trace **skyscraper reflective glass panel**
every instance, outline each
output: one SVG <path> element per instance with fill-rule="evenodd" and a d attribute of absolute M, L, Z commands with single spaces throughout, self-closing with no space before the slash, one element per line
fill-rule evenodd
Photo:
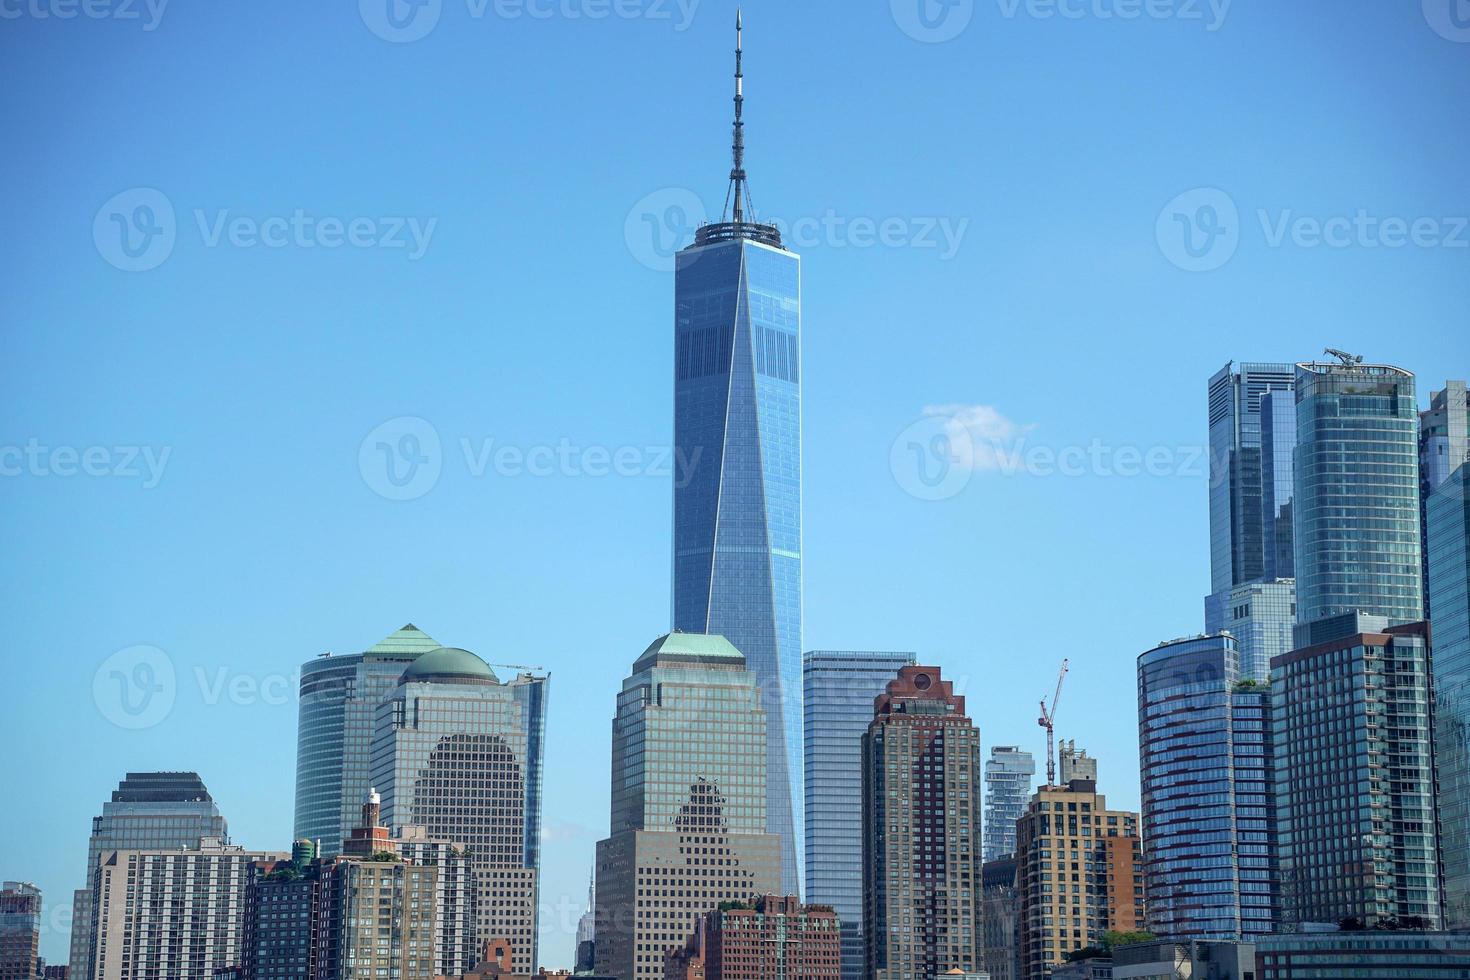
<path fill-rule="evenodd" d="M 1211 593 L 1219 593 L 1235 585 L 1270 577 L 1290 577 L 1289 570 L 1274 569 L 1275 541 L 1269 537 L 1275 521 L 1268 522 L 1267 514 L 1290 498 L 1277 501 L 1281 494 L 1266 483 L 1267 462 L 1263 450 L 1262 401 L 1272 392 L 1291 392 L 1295 378 L 1290 363 L 1231 363 L 1209 380 L 1208 399 L 1210 466 Z M 1273 476 L 1279 476 L 1281 453 L 1290 454 L 1290 445 L 1282 442 L 1291 432 L 1272 427 L 1271 453 L 1275 469 Z"/>
<path fill-rule="evenodd" d="M 1271 706 L 1269 685 L 1243 678 L 1237 641 L 1228 634 L 1176 640 L 1141 655 L 1138 664 L 1142 828 L 1148 844 L 1144 876 L 1149 930 L 1166 938 L 1235 940 L 1271 933 L 1279 892 L 1271 848 L 1274 824 L 1272 759 L 1267 734 Z"/>
<path fill-rule="evenodd" d="M 983 837 L 984 843 L 983 858 L 986 862 L 1014 855 L 1016 844 L 1016 822 L 1025 814 L 1032 790 L 1036 768 L 1034 756 L 1016 746 L 993 746 L 985 767 L 986 790 Z"/>
<path fill-rule="evenodd" d="M 1298 625 L 1310 624 L 1322 618 L 1356 612 L 1387 617 L 1391 623 L 1415 622 L 1423 618 L 1417 404 L 1413 374 L 1396 367 L 1350 363 L 1299 363 L 1296 386 L 1298 436 L 1295 457 L 1294 527 L 1296 552 Z"/>
<path fill-rule="evenodd" d="M 864 972 L 862 823 L 862 771 L 861 738 L 873 719 L 874 701 L 903 667 L 915 664 L 913 653 L 808 651 L 803 664 L 805 866 L 806 902 L 831 905 L 838 913 L 841 932 L 841 964 L 844 980 L 860 980 Z"/>
<path fill-rule="evenodd" d="M 1436 485 L 1427 502 L 1427 550 L 1433 621 L 1434 648 L 1432 661 L 1435 697 L 1435 738 L 1439 816 L 1447 929 L 1470 929 L 1470 464 L 1464 464 Z"/>
<path fill-rule="evenodd" d="M 742 236 L 693 245 L 678 255 L 676 277 L 675 447 L 687 471 L 675 482 L 673 626 L 679 631 L 725 635 L 745 656 L 758 681 L 767 717 L 767 831 L 782 836 L 782 889 L 795 895 L 801 878 L 796 831 L 802 827 L 801 592 L 800 262 L 797 256 L 775 245 Z"/>

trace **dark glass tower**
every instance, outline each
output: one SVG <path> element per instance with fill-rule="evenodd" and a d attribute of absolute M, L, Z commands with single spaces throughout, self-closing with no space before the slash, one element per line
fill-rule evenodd
<path fill-rule="evenodd" d="M 746 219 L 749 196 L 743 162 L 743 79 L 738 21 L 734 148 L 728 220 L 699 228 L 695 243 L 676 257 L 675 447 L 690 469 L 674 490 L 673 627 L 680 632 L 722 634 L 743 654 L 758 681 L 767 718 L 767 831 L 782 837 L 782 891 L 796 895 L 802 875 L 796 832 L 801 826 L 802 727 L 800 321 L 800 261 L 782 246 L 779 229 Z"/>

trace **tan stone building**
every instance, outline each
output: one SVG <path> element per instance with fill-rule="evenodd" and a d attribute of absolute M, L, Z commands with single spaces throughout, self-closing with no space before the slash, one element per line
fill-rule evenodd
<path fill-rule="evenodd" d="M 1100 944 L 1107 931 L 1130 931 L 1142 928 L 1144 909 L 1140 860 L 1139 817 L 1135 812 L 1109 810 L 1094 781 L 1077 778 L 1064 786 L 1044 786 L 1034 794 L 1024 817 L 1018 822 L 1016 887 L 1019 912 L 1018 920 L 1020 980 L 1044 980 L 1050 967 L 1062 962 L 1068 952 Z"/>

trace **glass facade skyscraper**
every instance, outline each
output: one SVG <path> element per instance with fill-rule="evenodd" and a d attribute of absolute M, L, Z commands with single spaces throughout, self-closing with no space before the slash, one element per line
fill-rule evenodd
<path fill-rule="evenodd" d="M 1146 844 L 1144 875 L 1148 930 L 1165 938 L 1239 940 L 1271 933 L 1277 915 L 1279 887 L 1271 850 L 1275 835 L 1273 768 L 1269 738 L 1270 686 L 1254 682 L 1242 670 L 1238 641 L 1229 634 L 1180 639 L 1142 654 L 1138 662 L 1138 683 L 1143 834 Z"/>
<path fill-rule="evenodd" d="M 1425 545 L 1424 584 L 1425 617 L 1434 620 L 1432 588 L 1429 581 L 1427 507 L 1431 494 L 1456 470 L 1470 461 L 1470 394 L 1464 381 L 1446 381 L 1445 389 L 1431 393 L 1429 409 L 1420 413 L 1419 442 L 1421 494 Z"/>
<path fill-rule="evenodd" d="M 158 851 L 179 848 L 196 848 L 205 837 L 228 844 L 227 823 L 199 776 L 192 772 L 128 773 L 94 819 L 88 845 L 85 887 L 74 893 L 70 962 L 71 976 L 91 980 L 94 943 L 92 898 L 99 859 L 104 853 L 123 850 Z"/>
<path fill-rule="evenodd" d="M 1441 852 L 1444 874 L 1446 929 L 1470 929 L 1470 464 L 1463 464 L 1437 484 L 1427 502 L 1427 550 L 1434 645 L 1435 736 Z"/>
<path fill-rule="evenodd" d="M 1291 429 L 1282 409 L 1290 402 L 1267 401 L 1272 392 L 1291 393 L 1295 381 L 1292 365 L 1285 363 L 1229 363 L 1208 381 L 1208 409 L 1210 464 L 1211 593 L 1223 592 L 1236 585 L 1264 579 L 1291 577 L 1289 568 L 1277 568 L 1278 549 L 1275 534 L 1282 508 L 1290 508 Z M 1263 410 L 1273 413 L 1269 425 L 1263 418 Z"/>
<path fill-rule="evenodd" d="M 468 850 L 479 887 L 478 941 L 509 940 L 515 973 L 530 974 L 537 963 L 536 908 L 540 822 L 539 803 L 543 732 L 538 718 L 544 706 L 546 678 L 522 673 L 503 684 L 485 662 L 465 649 L 441 648 L 420 657 L 405 669 L 395 690 L 378 705 L 372 752 L 371 780 L 381 793 L 383 823 L 396 834 L 406 827 L 422 828 L 429 839 L 450 841 Z"/>
<path fill-rule="evenodd" d="M 362 801 L 371 787 L 371 753 L 377 705 L 395 688 L 404 670 L 420 656 L 440 647 L 439 643 L 410 623 L 363 653 L 344 656 L 324 655 L 303 664 L 300 680 L 294 838 L 316 841 L 324 858 L 334 856 L 358 820 Z"/>
<path fill-rule="evenodd" d="M 862 980 L 864 958 L 863 934 L 862 787 L 861 737 L 872 721 L 874 701 L 903 667 L 915 664 L 913 653 L 808 651 L 803 660 L 805 863 L 806 901 L 833 906 L 839 915 L 842 937 L 842 972 L 844 980 Z"/>
<path fill-rule="evenodd" d="M 986 792 L 983 837 L 983 860 L 989 862 L 1015 854 L 1016 822 L 1025 814 L 1031 794 L 1036 768 L 1034 756 L 1016 746 L 994 746 L 985 767 Z"/>
<path fill-rule="evenodd" d="M 665 953 L 684 945 L 701 914 L 716 910 L 720 903 L 776 890 L 780 883 L 780 839 L 766 831 L 766 718 L 758 680 L 739 651 L 723 636 L 675 633 L 656 639 L 636 661 L 619 694 L 612 732 L 611 833 L 597 844 L 595 972 L 628 980 L 663 980 Z"/>
<path fill-rule="evenodd" d="M 1296 385 L 1298 436 L 1295 457 L 1294 525 L 1297 575 L 1297 622 L 1302 628 L 1324 618 L 1356 612 L 1385 617 L 1392 623 L 1413 623 L 1423 619 L 1418 428 L 1414 375 L 1397 367 L 1356 363 L 1304 363 L 1297 366 Z"/>
<path fill-rule="evenodd" d="M 676 270 L 675 450 L 689 468 L 674 490 L 673 626 L 682 632 L 724 634 L 743 654 L 758 679 L 767 718 L 767 818 L 769 830 L 783 837 L 783 892 L 797 894 L 800 880 L 797 835 L 802 827 L 801 655 L 802 651 L 801 536 L 801 309 L 799 257 L 781 247 L 779 234 L 763 225 L 727 224 L 703 227 L 694 245 L 678 254 Z"/>
<path fill-rule="evenodd" d="M 1392 626 L 1385 617 L 1351 613 L 1321 632 L 1335 638 L 1293 651 L 1273 662 L 1272 722 L 1283 924 L 1335 923 L 1345 918 L 1423 917 L 1437 928 L 1441 914 L 1440 870 L 1435 813 L 1435 780 L 1432 744 L 1428 628 L 1424 622 Z"/>
<path fill-rule="evenodd" d="M 1247 676 L 1268 681 L 1270 658 L 1291 649 L 1291 628 L 1294 623 L 1294 533 L 1293 529 L 1294 451 L 1297 436 L 1293 366 L 1283 363 L 1249 363 L 1227 366 L 1210 379 L 1208 405 L 1211 466 L 1210 505 L 1212 591 L 1205 601 L 1205 632 L 1211 635 L 1230 630 L 1241 642 L 1241 668 Z"/>

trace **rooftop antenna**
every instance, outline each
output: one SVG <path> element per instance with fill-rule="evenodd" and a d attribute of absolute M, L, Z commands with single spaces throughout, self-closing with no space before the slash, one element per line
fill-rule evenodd
<path fill-rule="evenodd" d="M 1336 349 L 1328 347 L 1324 351 L 1325 354 L 1336 357 L 1341 360 L 1343 366 L 1351 367 L 1363 364 L 1364 358 L 1362 355 L 1355 355 Z"/>
<path fill-rule="evenodd" d="M 1069 659 L 1064 659 L 1061 666 L 1054 695 L 1049 709 L 1044 697 L 1041 702 L 1038 724 L 1046 730 L 1047 736 L 1047 786 L 1055 786 L 1056 771 L 1054 742 L 1054 720 L 1064 680 L 1069 670 Z"/>
<path fill-rule="evenodd" d="M 733 142 L 732 144 L 733 164 L 730 178 L 731 184 L 727 197 L 727 206 L 733 196 L 733 221 L 737 226 L 743 222 L 745 200 L 748 196 L 747 175 L 744 166 L 743 107 L 743 10 L 738 8 L 736 30 L 737 39 L 735 57 L 736 61 L 735 80 Z"/>

